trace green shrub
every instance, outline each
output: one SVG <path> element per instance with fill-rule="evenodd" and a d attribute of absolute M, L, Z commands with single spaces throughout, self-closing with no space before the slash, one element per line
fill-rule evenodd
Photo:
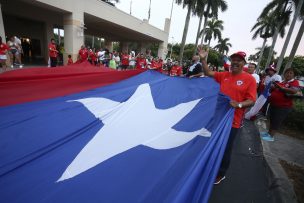
<path fill-rule="evenodd" d="M 302 99 L 296 99 L 294 102 L 294 109 L 288 116 L 284 123 L 285 126 L 295 130 L 298 130 L 304 133 L 304 100 Z"/>

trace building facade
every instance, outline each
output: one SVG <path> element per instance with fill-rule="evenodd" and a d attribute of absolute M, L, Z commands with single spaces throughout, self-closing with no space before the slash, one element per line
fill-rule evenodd
<path fill-rule="evenodd" d="M 64 30 L 64 41 L 63 39 L 64 49 L 63 58 L 66 61 L 68 55 L 72 55 L 72 59 L 76 60 L 79 48 L 84 44 L 85 35 L 97 36 L 104 39 L 104 46 L 112 51 L 113 42 L 120 42 L 123 51 L 128 51 L 128 44 L 135 42 L 140 45 L 140 51 L 143 52 L 150 43 L 159 43 L 158 56 L 164 58 L 167 51 L 167 47 L 170 24 L 170 19 L 165 19 L 164 31 L 151 25 L 145 20 L 141 20 L 99 0 L 9 0 L 0 0 L 0 34 L 4 40 L 6 36 L 16 36 L 21 37 L 24 41 L 24 45 L 25 52 L 30 47 L 30 55 L 47 60 L 48 56 L 47 45 L 54 36 L 54 28 L 59 28 Z"/>

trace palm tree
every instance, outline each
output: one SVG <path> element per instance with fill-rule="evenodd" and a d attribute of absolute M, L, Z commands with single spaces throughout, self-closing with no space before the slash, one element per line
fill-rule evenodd
<path fill-rule="evenodd" d="M 229 51 L 229 47 L 232 47 L 231 43 L 227 42 L 229 41 L 229 38 L 224 38 L 226 39 L 219 39 L 218 44 L 213 48 L 216 49 L 217 49 L 221 55 L 225 55 L 224 54 L 226 51 L 226 56 Z"/>
<path fill-rule="evenodd" d="M 298 44 L 299 45 L 304 32 L 304 6 L 302 5 L 300 17 L 301 22 L 302 21 L 299 31 L 297 35 L 290 54 L 289 57 L 289 59 L 285 67 L 283 72 L 287 69 L 291 67 L 293 60 L 295 56 L 295 54 L 298 48 Z"/>
<path fill-rule="evenodd" d="M 206 3 L 205 0 L 199 0 L 197 3 L 196 9 L 195 12 L 196 15 L 199 16 L 199 21 L 197 33 L 195 44 L 195 47 L 199 46 L 198 45 L 198 43 L 200 36 L 201 27 L 203 16 L 204 16 L 205 4 Z M 195 54 L 196 50 L 197 49 L 195 49 L 193 55 Z"/>
<path fill-rule="evenodd" d="M 302 7 L 303 3 L 303 0 L 293 0 L 295 5 L 295 10 L 294 17 L 291 24 L 287 35 L 284 43 L 283 48 L 280 55 L 277 65 L 277 70 L 279 71 L 281 67 L 286 51 L 288 45 L 294 28 L 296 21 L 298 18 L 301 12 Z"/>
<path fill-rule="evenodd" d="M 264 51 L 263 50 L 264 54 L 263 53 L 262 58 L 260 64 L 260 71 L 262 66 L 263 67 L 266 63 L 266 59 L 267 60 L 266 56 L 269 56 L 269 53 L 272 51 L 273 52 L 271 60 L 274 60 L 274 57 L 277 53 L 273 50 L 271 50 L 271 47 L 266 45 L 265 44 Z M 262 51 L 262 47 L 259 47 L 255 49 L 259 51 L 254 54 L 254 58 L 255 58 L 259 59 L 261 57 Z"/>
<path fill-rule="evenodd" d="M 292 7 L 291 0 L 272 0 L 263 10 L 259 18 L 262 18 L 274 14 L 276 28 L 275 32 L 273 36 L 272 44 L 270 48 L 270 52 L 268 56 L 265 66 L 266 69 L 269 65 L 273 56 L 273 50 L 277 40 L 279 33 L 281 37 L 284 37 L 285 33 L 285 28 L 289 23 L 290 14 L 292 13 Z"/>
<path fill-rule="evenodd" d="M 183 8 L 187 7 L 188 10 L 187 13 L 186 17 L 185 22 L 183 33 L 181 45 L 179 56 L 180 65 L 181 63 L 182 65 L 184 49 L 187 35 L 190 19 L 190 15 L 195 8 L 197 0 L 176 0 L 176 2 L 178 5 L 182 4 Z"/>
<path fill-rule="evenodd" d="M 211 19 L 213 20 L 207 22 L 207 26 L 205 30 L 205 42 L 208 42 L 208 47 L 210 47 L 210 43 L 212 39 L 212 38 L 221 40 L 221 32 L 224 28 L 223 26 L 223 22 L 222 20 L 218 20 L 215 18 Z"/>
<path fill-rule="evenodd" d="M 204 16 L 204 25 L 200 35 L 201 37 L 201 45 L 203 44 L 204 34 L 205 36 L 205 31 L 207 24 L 208 18 L 212 18 L 210 17 L 217 18 L 218 16 L 218 11 L 219 9 L 223 12 L 227 10 L 228 6 L 225 0 L 206 0 L 205 3 L 206 11 L 205 9 Z"/>
<path fill-rule="evenodd" d="M 259 35 L 259 37 L 264 39 L 260 55 L 258 61 L 257 65 L 257 69 L 259 70 L 260 64 L 263 57 L 264 50 L 266 45 L 267 39 L 273 36 L 275 31 L 275 22 L 274 13 L 270 13 L 270 15 L 264 16 L 258 19 L 257 23 L 252 27 L 251 32 L 255 30 L 252 39 L 256 39 Z"/>

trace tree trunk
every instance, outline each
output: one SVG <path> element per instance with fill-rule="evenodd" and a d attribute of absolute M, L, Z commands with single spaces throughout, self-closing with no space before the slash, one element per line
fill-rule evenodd
<path fill-rule="evenodd" d="M 202 31 L 201 38 L 201 42 L 200 44 L 202 47 L 204 38 L 205 32 L 205 31 L 207 24 L 208 17 L 205 16 L 204 21 L 204 25 Z"/>
<path fill-rule="evenodd" d="M 198 28 L 197 33 L 195 44 L 195 49 L 193 55 L 195 55 L 197 50 L 196 49 L 197 45 L 198 47 L 198 43 L 200 35 L 201 27 L 203 16 L 203 14 L 202 14 L 199 19 L 199 24 Z"/>
<path fill-rule="evenodd" d="M 180 64 L 184 64 L 182 63 L 183 59 L 183 56 L 185 44 L 188 30 L 190 20 L 191 8 L 192 7 L 188 6 L 188 10 L 185 22 L 185 26 L 184 27 L 182 40 L 180 50 L 179 58 Z"/>
<path fill-rule="evenodd" d="M 211 40 L 211 38 L 208 43 L 208 47 L 207 48 L 208 52 L 206 56 L 206 61 L 207 63 L 209 52 L 210 46 Z"/>
<path fill-rule="evenodd" d="M 284 45 L 279 58 L 277 65 L 277 71 L 279 72 L 280 69 L 284 58 L 284 56 L 286 52 L 286 50 L 288 46 L 292 33 L 296 22 L 299 16 L 301 9 L 304 0 L 300 0 L 299 4 L 297 5 L 296 10 L 294 16 L 294 17 L 290 26 L 287 36 L 285 40 Z"/>
<path fill-rule="evenodd" d="M 289 56 L 289 58 L 288 62 L 285 67 L 283 72 L 284 74 L 285 70 L 291 67 L 293 60 L 299 45 L 302 37 L 303 36 L 304 28 L 304 21 L 303 19 L 298 33 L 294 43 L 293 46 L 293 47 Z"/>
<path fill-rule="evenodd" d="M 272 44 L 270 48 L 269 54 L 267 60 L 266 64 L 265 65 L 265 69 L 269 67 L 273 54 L 274 48 L 275 45 L 278 37 L 279 32 L 279 28 L 277 28 L 274 34 Z"/>
<path fill-rule="evenodd" d="M 265 48 L 267 40 L 267 38 L 265 38 L 263 42 L 262 48 L 260 52 L 260 55 L 258 60 L 257 67 L 258 72 L 260 72 L 260 64 L 262 60 Z"/>

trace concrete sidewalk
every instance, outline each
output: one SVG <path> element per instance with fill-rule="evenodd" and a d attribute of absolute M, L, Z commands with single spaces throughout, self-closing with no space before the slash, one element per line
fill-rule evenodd
<path fill-rule="evenodd" d="M 287 202 L 296 203 L 297 201 L 295 193 L 293 189 L 293 185 L 288 178 L 286 173 L 279 162 L 279 160 L 283 160 L 288 162 L 299 166 L 304 168 L 304 141 L 293 138 L 282 134 L 275 135 L 275 141 L 273 142 L 262 141 L 263 151 L 265 159 L 271 170 L 274 182 L 275 190 L 276 195 L 275 195 L 277 202 Z M 266 125 L 266 121 L 262 119 L 257 119 L 255 122 L 260 132 L 264 132 L 267 131 Z"/>

